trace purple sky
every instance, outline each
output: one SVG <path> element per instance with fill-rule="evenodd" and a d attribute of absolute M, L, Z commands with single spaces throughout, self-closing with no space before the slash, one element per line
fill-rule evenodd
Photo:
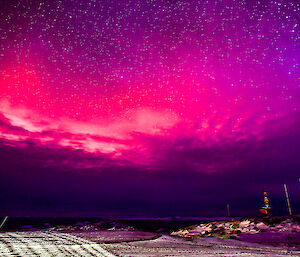
<path fill-rule="evenodd" d="M 180 1 L 146 0 L 126 1 L 106 0 L 28 1 L 1 1 L 0 40 L 0 171 L 1 187 L 0 215 L 47 215 L 160 215 L 223 216 L 226 212 L 226 204 L 230 202 L 232 215 L 256 215 L 263 202 L 263 190 L 268 190 L 274 214 L 287 214 L 282 183 L 288 184 L 293 210 L 300 213 L 300 148 L 300 85 L 299 81 L 300 41 L 299 18 L 300 4 L 296 1 L 236 1 L 232 0 L 198 1 Z"/>

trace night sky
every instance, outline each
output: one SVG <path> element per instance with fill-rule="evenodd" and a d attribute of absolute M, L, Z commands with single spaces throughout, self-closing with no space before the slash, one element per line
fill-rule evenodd
<path fill-rule="evenodd" d="M 215 0 L 209 1 L 177 0 L 68 0 L 62 1 L 0 0 L 0 215 L 27 216 L 81 216 L 114 215 L 157 216 L 173 215 L 196 216 L 226 216 L 226 203 L 230 204 L 232 215 L 259 215 L 258 209 L 263 205 L 263 189 L 269 193 L 273 215 L 288 215 L 282 184 L 287 183 L 293 211 L 300 214 L 300 30 L 300 5 L 299 1 L 241 0 Z"/>

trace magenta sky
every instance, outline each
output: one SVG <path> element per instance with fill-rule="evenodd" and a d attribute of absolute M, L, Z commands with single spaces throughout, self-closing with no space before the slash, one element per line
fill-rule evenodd
<path fill-rule="evenodd" d="M 243 203 L 246 198 L 253 209 L 260 204 L 261 189 L 272 191 L 279 214 L 284 208 L 281 192 L 282 183 L 289 183 L 295 199 L 299 191 L 299 122 L 300 94 L 299 71 L 300 48 L 299 17 L 300 5 L 295 1 L 156 1 L 152 0 L 122 1 L 30 1 L 2 1 L 0 31 L 0 116 L 1 176 L 8 182 L 1 192 L 7 196 L 3 209 L 18 216 L 18 205 L 26 215 L 34 207 L 41 214 L 62 214 L 62 206 L 69 208 L 65 213 L 78 214 L 148 214 L 155 209 L 158 214 L 221 215 L 227 202 L 236 201 L 237 215 L 256 213 Z M 14 192 L 16 184 L 23 193 L 19 195 Z M 193 214 L 190 207 L 196 202 L 198 206 Z M 78 201 L 71 199 L 73 193 Z M 298 209 L 300 202 L 294 202 Z M 98 202 L 102 194 L 104 199 Z"/>

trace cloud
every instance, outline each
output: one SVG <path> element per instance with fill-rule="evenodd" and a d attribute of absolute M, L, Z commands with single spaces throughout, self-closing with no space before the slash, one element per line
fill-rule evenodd
<path fill-rule="evenodd" d="M 299 202 L 295 197 L 298 192 L 299 144 L 300 122 L 298 113 L 294 113 L 256 125 L 256 118 L 246 120 L 242 125 L 248 129 L 231 135 L 221 134 L 214 138 L 210 137 L 210 133 L 202 135 L 197 124 L 186 122 L 166 112 L 161 114 L 150 110 L 140 110 L 131 114 L 132 120 L 119 118 L 118 122 L 91 123 L 67 119 L 54 120 L 40 115 L 24 107 L 14 107 L 7 105 L 1 105 L 0 127 L 0 177 L 3 182 L 0 192 L 4 197 L 2 213 L 6 215 L 98 215 L 177 215 L 224 215 L 226 204 L 230 203 L 233 215 L 256 215 L 259 208 L 262 203 L 261 192 L 266 189 L 271 197 L 274 214 L 283 214 L 285 203 L 281 193 L 283 183 L 288 183 L 295 212 L 299 206 Z M 255 133 L 247 132 L 253 125 L 256 129 Z"/>
<path fill-rule="evenodd" d="M 138 166 L 151 170 L 160 170 L 177 165 L 178 160 L 191 169 L 210 173 L 223 170 L 227 167 L 239 165 L 246 157 L 254 152 L 261 140 L 287 133 L 285 128 L 290 128 L 297 120 L 297 115 L 293 114 L 279 118 L 266 120 L 261 124 L 257 118 L 250 116 L 244 121 L 240 120 L 238 126 L 229 120 L 221 125 L 209 124 L 213 121 L 199 120 L 183 120 L 170 111 L 155 111 L 148 109 L 139 109 L 113 121 L 85 122 L 74 119 L 62 118 L 55 120 L 42 115 L 23 106 L 13 106 L 7 101 L 0 101 L 0 136 L 6 144 L 23 147 L 27 144 L 33 144 L 52 149 L 69 149 L 73 151 L 80 151 L 84 154 L 109 158 L 117 164 L 133 167 Z M 87 167 L 102 166 L 103 162 L 91 161 L 88 157 L 84 163 Z M 79 165 L 77 161 L 69 165 Z M 235 127 L 235 132 L 228 132 Z"/>
<path fill-rule="evenodd" d="M 85 122 L 63 118 L 56 120 L 47 117 L 43 117 L 37 113 L 23 106 L 13 106 L 7 101 L 0 101 L 1 122 L 2 126 L 0 132 L 1 139 L 11 140 L 16 142 L 33 141 L 38 144 L 45 146 L 68 148 L 75 150 L 80 150 L 87 153 L 102 154 L 108 154 L 110 158 L 114 158 L 122 156 L 123 152 L 135 149 L 138 144 L 135 134 L 139 133 L 147 135 L 159 135 L 171 127 L 176 123 L 176 115 L 166 112 L 159 113 L 148 109 L 138 110 L 131 114 L 131 119 L 120 119 L 117 121 L 104 124 L 104 122 Z"/>
<path fill-rule="evenodd" d="M 299 211 L 300 202 L 297 197 L 300 189 L 298 184 L 299 154 L 299 134 L 300 122 L 292 125 L 286 133 L 265 139 L 252 146 L 245 142 L 241 142 L 233 148 L 222 148 L 182 149 L 174 151 L 170 148 L 167 156 L 161 151 L 161 164 L 159 170 L 151 170 L 145 169 L 141 166 L 120 165 L 119 161 L 109 158 L 107 154 L 94 154 L 63 147 L 53 148 L 45 147 L 32 143 L 23 148 L 14 147 L 0 144 L 0 177 L 3 182 L 0 192 L 3 196 L 3 207 L 1 213 L 24 215 L 99 215 L 103 214 L 126 215 L 198 215 L 226 215 L 226 204 L 230 203 L 232 215 L 257 215 L 259 207 L 263 204 L 262 191 L 267 190 L 270 196 L 273 213 L 282 215 L 286 213 L 282 184 L 288 183 L 290 195 L 295 212 Z M 218 171 L 205 172 L 204 166 L 215 164 L 211 169 L 219 167 Z M 239 160 L 235 165 L 223 165 L 233 159 Z"/>

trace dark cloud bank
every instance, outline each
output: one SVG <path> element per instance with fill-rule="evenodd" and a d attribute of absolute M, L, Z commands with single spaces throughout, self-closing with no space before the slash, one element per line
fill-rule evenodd
<path fill-rule="evenodd" d="M 138 165 L 131 165 L 107 157 L 55 146 L 42 146 L 34 141 L 15 142 L 2 140 L 0 148 L 1 189 L 1 215 L 24 216 L 90 216 L 112 215 L 157 216 L 172 215 L 195 216 L 224 216 L 226 212 L 226 204 L 230 202 L 232 215 L 237 216 L 257 215 L 259 207 L 263 204 L 262 190 L 267 190 L 270 196 L 274 215 L 286 215 L 287 211 L 283 188 L 283 182 L 288 185 L 292 206 L 295 213 L 300 212 L 300 202 L 299 198 L 300 188 L 299 177 L 300 157 L 300 122 L 296 121 L 284 131 L 272 132 L 272 136 L 259 141 L 251 140 L 241 140 L 232 145 L 220 144 L 206 148 L 177 148 L 173 146 L 163 147 L 158 155 L 160 159 L 155 167 L 147 169 Z M 152 140 L 154 150 L 163 142 Z"/>

